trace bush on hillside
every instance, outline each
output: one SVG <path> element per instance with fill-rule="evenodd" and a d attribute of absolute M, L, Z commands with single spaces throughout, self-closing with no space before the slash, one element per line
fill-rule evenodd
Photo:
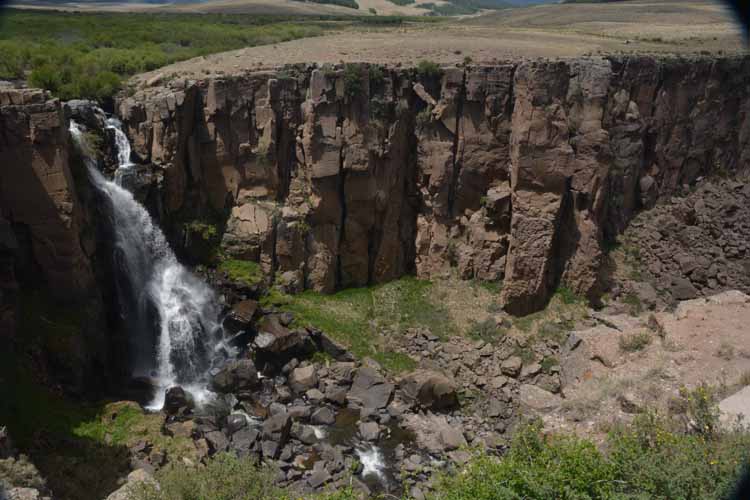
<path fill-rule="evenodd" d="M 433 496 L 434 500 L 484 500 L 534 498 L 586 499 L 660 499 L 726 498 L 730 494 L 736 481 L 745 469 L 750 457 L 750 434 L 741 428 L 716 434 L 710 438 L 698 433 L 685 433 L 678 429 L 673 421 L 651 412 L 638 416 L 633 423 L 617 427 L 609 435 L 602 453 L 591 441 L 571 436 L 544 436 L 540 423 L 532 423 L 518 432 L 507 454 L 501 458 L 480 454 L 470 461 L 463 473 L 444 477 Z"/>

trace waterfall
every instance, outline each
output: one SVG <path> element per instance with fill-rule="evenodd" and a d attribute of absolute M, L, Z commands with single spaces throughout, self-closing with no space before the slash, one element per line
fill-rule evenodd
<path fill-rule="evenodd" d="M 218 301 L 212 289 L 178 262 L 164 235 L 143 206 L 117 182 L 122 176 L 115 173 L 115 181 L 109 181 L 98 170 L 80 125 L 71 120 L 70 131 L 86 162 L 91 182 L 107 202 L 114 232 L 114 258 L 117 286 L 124 322 L 128 330 L 134 357 L 134 375 L 144 375 L 155 378 L 156 393 L 147 408 L 157 410 L 163 406 L 165 389 L 178 384 L 193 395 L 197 404 L 205 403 L 212 395 L 207 389 L 208 373 L 212 366 L 230 354 L 228 348 L 223 344 Z M 114 129 L 118 150 L 119 170 L 133 168 L 130 160 L 130 145 L 117 120 L 109 119 L 106 126 Z"/>
<path fill-rule="evenodd" d="M 127 137 L 123 131 L 121 121 L 114 117 L 111 117 L 106 120 L 106 127 L 114 132 L 115 142 L 118 159 L 118 167 L 114 175 L 114 180 L 117 185 L 123 186 L 123 178 L 133 170 L 134 164 L 130 161 L 131 153 L 131 146 Z"/>

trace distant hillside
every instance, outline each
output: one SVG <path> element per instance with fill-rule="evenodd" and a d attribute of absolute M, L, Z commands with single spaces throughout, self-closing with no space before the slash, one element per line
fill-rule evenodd
<path fill-rule="evenodd" d="M 301 2 L 308 2 L 322 4 L 337 5 L 349 8 L 359 9 L 359 4 L 354 0 L 294 0 Z"/>

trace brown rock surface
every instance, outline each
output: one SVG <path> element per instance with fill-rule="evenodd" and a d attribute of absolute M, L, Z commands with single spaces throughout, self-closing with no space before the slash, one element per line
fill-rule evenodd
<path fill-rule="evenodd" d="M 162 87 L 147 87 L 118 103 L 136 152 L 164 169 L 168 216 L 185 208 L 186 200 L 229 215 L 221 246 L 230 256 L 259 261 L 265 270 L 282 276 L 286 288 L 330 292 L 339 288 L 383 282 L 413 271 L 423 277 L 443 275 L 453 265 L 463 278 L 502 282 L 506 310 L 523 315 L 543 307 L 556 287 L 563 285 L 594 300 L 599 293 L 604 238 L 622 230 L 637 210 L 720 166 L 730 172 L 746 168 L 750 157 L 746 135 L 750 58 L 688 60 L 634 56 L 521 62 L 462 68 L 444 68 L 441 75 L 416 74 L 409 69 L 290 66 L 281 73 L 257 72 L 192 81 L 174 80 Z"/>

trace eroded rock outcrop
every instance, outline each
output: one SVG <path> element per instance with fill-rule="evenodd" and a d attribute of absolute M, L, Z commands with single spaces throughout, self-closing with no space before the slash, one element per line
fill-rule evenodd
<path fill-rule="evenodd" d="M 684 60 L 627 57 L 518 62 L 486 67 L 445 68 L 440 75 L 364 65 L 344 68 L 290 67 L 276 73 L 255 73 L 194 81 L 174 80 L 167 87 L 145 88 L 118 103 L 137 155 L 163 169 L 166 219 L 216 212 L 226 218 L 221 247 L 231 256 L 259 261 L 267 272 L 283 276 L 285 289 L 330 291 L 343 287 L 383 282 L 409 272 L 426 277 L 439 275 L 454 266 L 462 277 L 503 283 L 505 309 L 520 315 L 542 308 L 555 288 L 562 284 L 595 300 L 600 290 L 599 274 L 604 241 L 623 229 L 636 210 L 720 167 L 730 172 L 746 168 L 750 157 L 747 114 L 750 61 L 746 58 Z"/>

